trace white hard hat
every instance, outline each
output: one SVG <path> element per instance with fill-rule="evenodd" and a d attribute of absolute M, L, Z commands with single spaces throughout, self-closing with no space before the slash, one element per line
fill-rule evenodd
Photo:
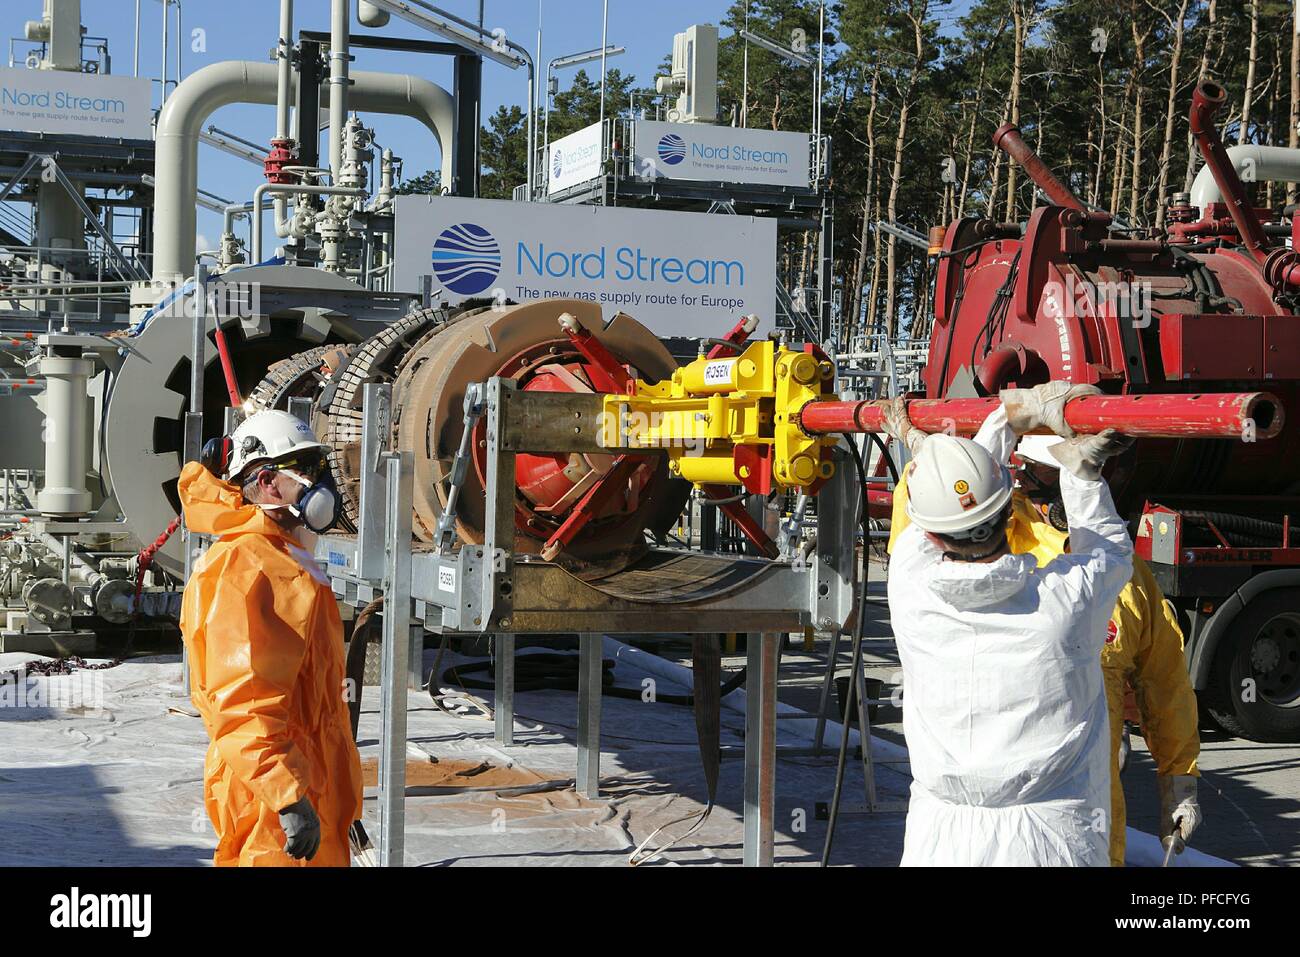
<path fill-rule="evenodd" d="M 969 439 L 936 433 L 925 439 L 915 457 L 907 481 L 908 500 L 907 513 L 911 521 L 926 531 L 959 539 L 971 538 L 982 541 L 996 529 L 980 535 L 980 530 L 998 518 L 1011 497 L 1012 487 L 1009 472 L 984 447 Z"/>
<path fill-rule="evenodd" d="M 330 447 L 318 441 L 309 425 L 293 415 L 281 410 L 264 410 L 252 414 L 239 425 L 231 436 L 232 444 L 230 459 L 225 477 L 228 481 L 240 475 L 253 465 L 308 451 L 328 452 Z"/>
<path fill-rule="evenodd" d="M 1060 463 L 1048 449 L 1062 441 L 1058 435 L 1039 435 L 1029 434 L 1021 437 L 1016 449 L 1016 455 L 1023 460 L 1029 461 L 1053 468 L 1060 468 Z"/>

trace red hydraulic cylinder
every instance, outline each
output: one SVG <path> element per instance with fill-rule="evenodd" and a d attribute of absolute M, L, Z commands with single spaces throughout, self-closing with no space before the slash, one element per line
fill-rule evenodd
<path fill-rule="evenodd" d="M 1111 427 L 1133 438 L 1232 438 L 1252 440 L 1272 438 L 1282 430 L 1284 410 L 1276 397 L 1268 392 L 1238 393 L 1158 394 L 1112 396 L 1104 395 L 1083 396 L 1066 404 L 1065 421 L 1079 434 L 1094 434 Z M 918 399 L 906 403 L 912 424 L 926 432 L 946 432 L 959 435 L 973 435 L 1000 401 L 997 397 L 934 400 Z M 808 434 L 883 432 L 883 402 L 815 401 L 804 406 L 799 415 L 800 427 Z"/>

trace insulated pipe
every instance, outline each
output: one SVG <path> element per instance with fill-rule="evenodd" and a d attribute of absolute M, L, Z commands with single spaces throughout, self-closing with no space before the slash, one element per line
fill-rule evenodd
<path fill-rule="evenodd" d="M 1200 83 L 1194 91 L 1189 120 L 1191 132 L 1196 141 L 1214 181 L 1223 197 L 1244 244 L 1252 256 L 1261 263 L 1268 257 L 1269 243 L 1248 199 L 1243 185 L 1223 145 L 1212 118 L 1226 99 L 1226 91 L 1217 84 L 1207 80 Z"/>
<path fill-rule="evenodd" d="M 231 103 L 275 104 L 278 71 L 276 65 L 228 60 L 195 71 L 176 87 L 159 116 L 156 139 L 154 254 L 153 280 L 164 283 L 179 282 L 193 273 L 195 248 L 198 145 L 201 128 L 213 111 Z M 351 74 L 350 104 L 357 109 L 413 117 L 424 123 L 441 146 L 443 182 L 450 182 L 453 169 L 455 116 L 453 97 L 445 90 L 419 77 L 363 71 Z"/>
<path fill-rule="evenodd" d="M 1300 182 L 1300 149 L 1277 146 L 1247 144 L 1228 147 L 1225 151 L 1227 158 L 1240 179 L 1244 182 Z M 1212 169 L 1206 164 L 1197 174 L 1191 187 L 1190 204 L 1204 210 L 1209 204 L 1224 201 L 1224 195 L 1215 180 Z"/>
<path fill-rule="evenodd" d="M 71 517 L 88 513 L 92 494 L 86 489 L 88 424 L 87 415 L 87 382 L 95 367 L 92 360 L 80 357 L 45 355 L 40 360 L 40 373 L 45 380 L 44 485 L 37 497 L 37 507 L 45 515 Z"/>
<path fill-rule="evenodd" d="M 1054 205 L 1070 208 L 1087 213 L 1086 207 L 1051 171 L 1037 154 L 1024 141 L 1017 126 L 1011 123 L 1006 123 L 998 128 L 993 135 L 992 140 L 994 146 L 1001 149 L 1023 168 L 1030 180 L 1036 184 Z"/>
<path fill-rule="evenodd" d="M 331 0 L 331 32 L 329 62 L 329 167 L 331 171 L 333 184 L 338 185 L 342 160 L 344 127 L 348 110 L 349 19 L 350 11 L 349 0 Z"/>
<path fill-rule="evenodd" d="M 1197 394 L 1093 395 L 1079 397 L 1065 406 L 1065 421 L 1079 434 L 1094 434 L 1111 427 L 1133 438 L 1232 438 L 1258 440 L 1275 437 L 1282 428 L 1284 414 L 1280 401 L 1270 393 L 1254 392 L 1246 393 Z M 909 401 L 906 406 L 912 423 L 923 431 L 974 435 L 1001 400 L 997 397 Z M 799 415 L 799 425 L 807 434 L 854 433 L 881 433 L 884 429 L 884 402 L 815 401 L 804 406 Z"/>
<path fill-rule="evenodd" d="M 276 138 L 283 139 L 290 137 L 289 119 L 290 101 L 293 84 L 292 56 L 293 36 L 293 0 L 281 0 L 277 57 Z"/>
<path fill-rule="evenodd" d="M 289 122 L 290 101 L 293 87 L 292 52 L 293 40 L 293 0 L 281 0 L 277 57 L 276 140 L 285 140 L 291 137 Z M 273 202 L 273 219 L 277 226 L 287 217 L 287 198 L 276 196 Z M 257 215 L 260 220 L 260 210 Z"/>
<path fill-rule="evenodd" d="M 277 195 L 298 194 L 364 196 L 365 190 L 359 187 L 341 187 L 300 184 L 279 184 L 263 183 L 256 188 L 251 206 L 259 208 L 266 193 Z M 262 228 L 260 214 L 253 221 L 253 233 L 252 266 L 262 263 Z"/>

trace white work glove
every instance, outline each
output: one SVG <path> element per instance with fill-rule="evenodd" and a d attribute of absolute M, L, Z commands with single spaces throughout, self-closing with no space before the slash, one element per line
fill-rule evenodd
<path fill-rule="evenodd" d="M 1079 435 L 1046 448 L 1064 468 L 1079 478 L 1091 481 L 1099 481 L 1102 469 L 1107 459 L 1126 450 L 1135 441 L 1111 428 L 1095 435 Z"/>
<path fill-rule="evenodd" d="M 1027 389 L 1008 389 L 1000 391 L 1000 398 L 1007 415 L 1009 425 L 1017 435 L 1023 435 L 1044 426 L 1063 438 L 1073 438 L 1075 433 L 1066 422 L 1064 416 L 1065 404 L 1080 396 L 1101 394 L 1101 390 L 1096 386 L 1084 384 L 1074 384 L 1059 379 Z"/>
<path fill-rule="evenodd" d="M 1160 835 L 1163 847 L 1168 851 L 1170 844 L 1174 844 L 1174 854 L 1181 854 L 1187 842 L 1202 820 L 1202 815 L 1197 798 L 1197 777 L 1192 775 L 1167 775 L 1159 774 L 1157 778 L 1160 806 Z"/>
<path fill-rule="evenodd" d="M 900 397 L 896 397 L 881 403 L 883 417 L 884 431 L 892 438 L 902 442 L 912 457 L 916 455 L 927 434 L 912 424 L 908 414 L 905 401 Z"/>

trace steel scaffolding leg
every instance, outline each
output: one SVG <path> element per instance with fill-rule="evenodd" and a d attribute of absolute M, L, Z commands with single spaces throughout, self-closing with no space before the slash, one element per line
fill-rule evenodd
<path fill-rule="evenodd" d="M 743 861 L 746 866 L 772 866 L 774 859 L 774 841 L 777 673 L 782 635 L 775 633 L 750 636 L 747 646 L 747 658 L 744 805 L 744 838 Z"/>
<path fill-rule="evenodd" d="M 496 694 L 494 705 L 495 711 L 495 741 L 503 745 L 513 745 L 515 673 L 515 634 L 497 634 L 495 640 L 495 666 L 494 670 Z"/>
<path fill-rule="evenodd" d="M 385 542 L 383 641 L 380 715 L 381 723 L 379 827 L 379 861 L 382 867 L 401 866 L 404 862 L 404 807 L 406 778 L 407 698 L 411 641 L 411 554 L 413 479 L 413 453 L 405 451 L 387 456 L 387 514 Z"/>
<path fill-rule="evenodd" d="M 584 634 L 579 637 L 580 651 L 579 657 L 578 724 L 578 752 L 576 788 L 584 796 L 595 800 L 599 795 L 600 727 L 603 636 L 597 634 Z"/>

